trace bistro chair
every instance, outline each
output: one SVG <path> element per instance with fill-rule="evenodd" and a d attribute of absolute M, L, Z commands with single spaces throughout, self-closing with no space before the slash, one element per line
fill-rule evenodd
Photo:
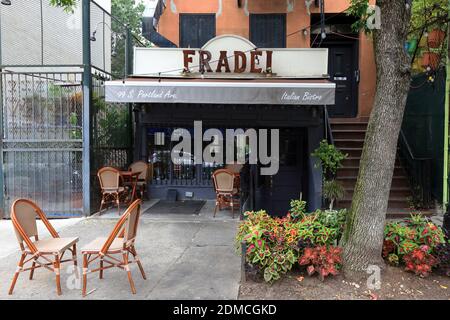
<path fill-rule="evenodd" d="M 214 212 L 214 218 L 216 215 L 217 209 L 222 210 L 222 207 L 231 207 L 232 212 L 232 216 L 234 219 L 234 211 L 235 207 L 240 205 L 239 195 L 239 191 L 235 186 L 235 174 L 229 170 L 225 169 L 220 169 L 213 172 L 213 179 L 216 196 L 216 204 Z"/>
<path fill-rule="evenodd" d="M 78 241 L 78 237 L 66 238 L 60 238 L 58 234 L 52 226 L 41 209 L 36 204 L 29 200 L 25 199 L 18 199 L 12 204 L 11 213 L 11 218 L 19 244 L 21 252 L 21 256 L 9 290 L 9 295 L 12 295 L 17 280 L 20 273 L 30 271 L 29 280 L 33 280 L 34 270 L 40 268 L 44 268 L 55 273 L 56 279 L 57 294 L 61 296 L 60 270 L 61 263 L 72 261 L 76 269 L 77 264 L 76 245 Z M 36 218 L 40 218 L 51 235 L 51 238 L 39 239 Z M 72 254 L 72 259 L 63 260 L 63 256 L 68 249 Z M 30 262 L 32 263 L 31 267 L 24 268 L 24 265 Z"/>
<path fill-rule="evenodd" d="M 87 283 L 87 274 L 99 271 L 99 278 L 103 280 L 103 274 L 104 270 L 116 267 L 121 269 L 127 272 L 128 278 L 131 288 L 132 293 L 135 294 L 136 292 L 129 265 L 131 263 L 137 263 L 144 280 L 146 280 L 146 276 L 144 270 L 136 252 L 135 246 L 135 242 L 140 215 L 141 200 L 138 199 L 132 203 L 119 220 L 108 238 L 98 238 L 89 243 L 81 250 L 83 257 L 83 282 L 82 295 L 86 297 Z M 89 265 L 99 259 L 99 267 L 95 269 L 89 270 Z M 130 253 L 133 257 L 133 261 L 128 260 Z M 119 254 L 123 255 L 120 257 L 114 256 Z"/>
<path fill-rule="evenodd" d="M 105 203 L 110 202 L 114 202 L 117 204 L 119 215 L 120 213 L 120 201 L 121 197 L 125 194 L 125 188 L 120 185 L 121 178 L 120 171 L 112 167 L 104 167 L 98 171 L 98 176 L 100 184 L 102 194 L 102 198 L 101 202 L 100 211 L 101 212 Z"/>
<path fill-rule="evenodd" d="M 149 178 L 149 172 L 150 168 L 148 163 L 144 161 L 137 161 L 130 165 L 129 170 L 133 172 L 140 172 L 142 173 L 138 176 L 137 185 L 136 185 L 139 190 L 140 195 L 141 194 L 142 199 L 147 189 L 147 185 Z"/>

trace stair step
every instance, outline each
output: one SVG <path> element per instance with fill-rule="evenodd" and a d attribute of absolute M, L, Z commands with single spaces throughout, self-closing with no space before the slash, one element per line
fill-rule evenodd
<path fill-rule="evenodd" d="M 389 200 L 388 207 L 394 209 L 409 209 L 409 204 L 406 198 L 389 198 Z M 342 207 L 349 208 L 351 205 L 352 199 L 341 199 L 343 200 L 338 201 L 337 206 Z"/>
<path fill-rule="evenodd" d="M 358 166 L 359 168 L 360 160 L 362 158 L 358 157 L 349 157 L 344 160 L 343 161 L 342 163 L 344 167 L 351 166 Z"/>
<path fill-rule="evenodd" d="M 365 123 L 367 124 L 369 120 L 369 117 L 365 116 L 367 117 L 346 118 L 338 118 L 336 117 L 330 118 L 330 123 L 336 124 L 337 123 Z"/>
<path fill-rule="evenodd" d="M 399 187 L 408 188 L 409 184 L 406 176 L 394 176 L 392 180 L 392 183 L 391 187 Z M 345 189 L 346 188 L 354 188 L 355 184 L 356 184 L 357 176 L 351 176 L 347 177 L 338 177 L 337 180 L 341 182 Z"/>
<path fill-rule="evenodd" d="M 342 161 L 343 167 L 352 166 L 357 166 L 359 167 L 360 162 L 361 158 L 360 156 L 354 157 L 349 156 L 349 157 Z M 401 164 L 398 158 L 397 157 L 395 164 L 396 166 L 400 166 L 401 168 Z"/>
<path fill-rule="evenodd" d="M 332 129 L 332 131 L 334 139 L 360 139 L 364 140 L 366 131 L 365 129 L 346 130 L 344 129 Z"/>
<path fill-rule="evenodd" d="M 337 171 L 337 179 L 344 186 L 346 193 L 345 198 L 337 203 L 337 207 L 350 207 L 359 170 L 364 141 L 368 124 L 368 118 L 331 118 L 330 123 L 335 145 L 341 151 L 349 156 L 343 162 L 343 167 Z M 408 179 L 405 171 L 397 156 L 389 197 L 389 208 L 387 216 L 393 218 L 399 218 L 408 217 L 411 211 L 409 207 L 408 197 L 412 196 Z M 434 213 L 430 211 L 423 214 L 430 215 Z"/>
<path fill-rule="evenodd" d="M 341 150 L 344 148 L 361 148 L 362 150 L 364 143 L 364 139 L 342 139 L 338 138 L 340 139 L 334 139 L 335 146 L 339 149 Z"/>
<path fill-rule="evenodd" d="M 333 132 L 336 130 L 358 130 L 356 131 L 362 130 L 366 131 L 368 123 L 364 122 L 331 122 L 330 124 Z"/>
<path fill-rule="evenodd" d="M 409 187 L 408 188 L 404 187 L 392 187 L 390 191 L 390 197 L 394 198 L 398 198 L 402 197 L 406 199 L 410 196 L 411 196 L 411 191 Z M 350 198 L 352 197 L 354 192 L 354 188 L 345 188 L 345 194 L 346 198 Z"/>
<path fill-rule="evenodd" d="M 339 148 L 339 150 L 343 152 L 343 153 L 348 155 L 348 157 L 361 157 L 362 151 L 362 147 L 355 148 L 347 147 Z"/>
<path fill-rule="evenodd" d="M 337 170 L 337 178 L 344 177 L 348 177 L 357 176 L 359 171 L 359 166 L 345 166 Z M 401 166 L 396 166 L 394 169 L 394 176 L 403 176 L 406 174 Z"/>

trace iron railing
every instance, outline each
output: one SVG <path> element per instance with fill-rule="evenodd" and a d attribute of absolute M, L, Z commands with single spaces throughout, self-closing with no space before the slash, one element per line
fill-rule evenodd
<path fill-rule="evenodd" d="M 400 158 L 408 177 L 412 193 L 412 205 L 422 209 L 430 208 L 432 206 L 433 198 L 432 194 L 431 177 L 432 158 L 424 157 L 416 157 L 412 151 L 412 150 L 402 129 L 400 132 L 398 145 Z"/>
<path fill-rule="evenodd" d="M 325 106 L 324 109 L 324 113 L 325 131 L 325 137 L 329 144 L 334 145 L 334 140 L 331 125 L 329 115 L 327 108 L 327 106 Z"/>

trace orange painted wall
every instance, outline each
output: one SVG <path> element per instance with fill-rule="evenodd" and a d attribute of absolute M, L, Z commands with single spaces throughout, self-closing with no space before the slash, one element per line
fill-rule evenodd
<path fill-rule="evenodd" d="M 287 48 L 306 48 L 310 46 L 310 35 L 304 36 L 301 30 L 310 25 L 310 18 L 307 13 L 304 0 L 248 0 L 248 13 L 287 13 Z M 179 45 L 179 13 L 218 13 L 220 0 L 166 0 L 167 7 L 159 22 L 158 31 L 175 44 Z M 369 116 L 374 99 L 376 76 L 372 39 L 361 33 L 360 37 L 359 52 L 360 81 L 359 88 L 359 106 L 358 117 Z M 216 35 L 233 34 L 249 38 L 249 18 L 246 14 L 244 8 L 245 0 L 242 0 L 243 7 L 238 9 L 237 0 L 222 0 L 222 13 L 216 16 Z M 350 0 L 325 0 L 325 13 L 341 13 L 349 6 Z M 292 12 L 288 11 L 288 3 L 294 3 Z M 312 3 L 311 12 L 320 12 Z M 370 0 L 373 4 L 376 0 Z"/>

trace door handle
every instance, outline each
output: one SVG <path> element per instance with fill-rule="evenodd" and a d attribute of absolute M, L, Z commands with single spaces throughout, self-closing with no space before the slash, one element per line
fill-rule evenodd
<path fill-rule="evenodd" d="M 359 83 L 360 81 L 360 70 L 358 69 L 359 70 L 355 70 L 355 77 L 356 83 Z"/>

